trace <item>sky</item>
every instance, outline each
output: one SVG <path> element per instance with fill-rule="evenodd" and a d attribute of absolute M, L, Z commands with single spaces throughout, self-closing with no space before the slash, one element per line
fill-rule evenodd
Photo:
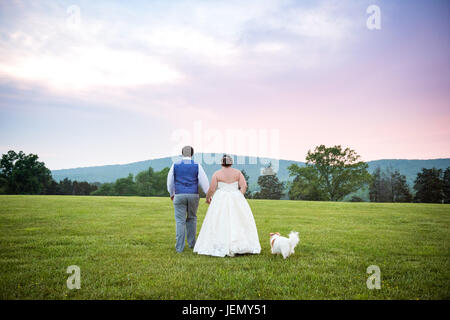
<path fill-rule="evenodd" d="M 450 1 L 379 0 L 269 1 L 265 0 L 227 1 L 17 1 L 0 1 L 0 153 L 12 150 L 36 154 L 52 170 L 66 168 L 125 163 L 176 155 L 184 144 L 191 144 L 197 152 L 221 152 L 303 161 L 308 151 L 319 145 L 351 147 L 366 161 L 381 159 L 429 159 L 450 157 Z M 379 8 L 378 13 L 369 8 Z"/>

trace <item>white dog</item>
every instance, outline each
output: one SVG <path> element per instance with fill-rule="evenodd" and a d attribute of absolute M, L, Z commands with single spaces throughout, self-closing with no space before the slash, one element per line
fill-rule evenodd
<path fill-rule="evenodd" d="M 279 232 L 274 233 L 270 233 L 270 238 L 271 250 L 272 254 L 282 254 L 283 258 L 285 259 L 289 256 L 294 253 L 294 249 L 299 242 L 299 237 L 298 232 L 291 231 L 288 238 L 281 236 Z"/>

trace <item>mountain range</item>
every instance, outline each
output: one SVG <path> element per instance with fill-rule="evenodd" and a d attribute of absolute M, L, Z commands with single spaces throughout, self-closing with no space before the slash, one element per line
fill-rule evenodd
<path fill-rule="evenodd" d="M 130 173 L 134 175 L 151 167 L 156 171 L 160 171 L 166 167 L 170 167 L 174 159 L 178 159 L 180 157 L 166 157 L 161 158 L 136 162 L 125 164 L 121 164 L 52 170 L 52 175 L 55 180 L 58 181 L 68 178 L 72 180 L 103 183 L 108 182 L 114 182 L 116 179 L 128 176 Z M 302 167 L 305 162 L 268 158 L 259 158 L 244 156 L 237 156 L 233 155 L 234 163 L 234 167 L 241 170 L 244 169 L 247 174 L 250 178 L 249 184 L 250 188 L 255 187 L 258 178 L 262 170 L 270 164 L 277 172 L 278 178 L 282 181 L 288 181 L 293 179 L 289 175 L 288 166 L 295 163 Z M 383 169 L 399 170 L 401 174 L 405 175 L 409 185 L 412 186 L 418 172 L 423 168 L 430 168 L 434 167 L 445 170 L 450 164 L 450 158 L 443 158 L 441 159 L 419 160 L 395 159 L 388 159 L 376 160 L 367 162 L 370 174 L 378 167 Z M 222 154 L 207 154 L 199 153 L 194 155 L 194 160 L 201 163 L 208 177 L 211 178 L 212 174 L 221 167 L 216 163 L 215 159 L 221 159 Z"/>

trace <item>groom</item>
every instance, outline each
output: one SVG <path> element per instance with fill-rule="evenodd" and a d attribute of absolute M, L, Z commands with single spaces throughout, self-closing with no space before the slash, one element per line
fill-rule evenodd
<path fill-rule="evenodd" d="M 192 159 L 195 150 L 190 146 L 185 146 L 182 150 L 182 159 L 171 166 L 167 179 L 167 188 L 174 205 L 176 226 L 176 243 L 175 248 L 177 252 L 183 252 L 185 245 L 185 234 L 190 248 L 194 248 L 195 243 L 197 216 L 196 217 L 199 201 L 198 187 L 199 185 L 206 194 L 209 188 L 208 179 L 201 165 L 196 163 Z"/>

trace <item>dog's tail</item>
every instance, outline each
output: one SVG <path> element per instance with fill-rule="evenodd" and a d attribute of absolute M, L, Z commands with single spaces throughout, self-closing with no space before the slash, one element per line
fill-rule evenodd
<path fill-rule="evenodd" d="M 290 249 L 291 253 L 294 253 L 294 249 L 299 242 L 300 241 L 299 237 L 299 233 L 297 232 L 291 231 L 289 235 L 289 239 Z"/>

